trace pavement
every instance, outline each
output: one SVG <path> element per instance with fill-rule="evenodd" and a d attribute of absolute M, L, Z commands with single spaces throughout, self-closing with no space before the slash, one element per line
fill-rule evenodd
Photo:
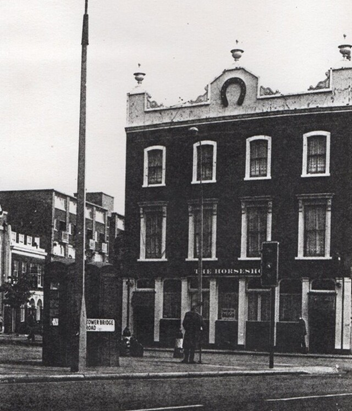
<path fill-rule="evenodd" d="M 39 335 L 34 342 L 29 342 L 25 335 L 10 335 L 0 334 L 0 384 L 17 383 L 67 381 L 99 380 L 140 379 L 221 377 L 232 376 L 255 375 L 316 374 L 333 375 L 352 370 L 352 355 L 323 355 L 301 354 L 275 354 L 273 368 L 269 368 L 269 357 L 267 353 L 220 350 L 202 350 L 202 362 L 198 364 L 198 354 L 196 354 L 196 364 L 182 364 L 180 358 L 173 358 L 173 349 L 167 349 L 145 348 L 143 357 L 120 357 L 120 367 L 101 367 L 87 368 L 78 372 L 71 372 L 70 368 L 62 367 L 50 367 L 42 365 L 42 340 Z"/>

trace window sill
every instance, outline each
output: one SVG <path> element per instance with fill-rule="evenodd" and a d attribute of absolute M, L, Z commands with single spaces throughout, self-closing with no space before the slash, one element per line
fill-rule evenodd
<path fill-rule="evenodd" d="M 142 187 L 144 188 L 159 187 L 163 187 L 167 185 L 164 183 L 160 183 L 162 184 L 143 184 Z"/>
<path fill-rule="evenodd" d="M 145 259 L 141 258 L 136 260 L 139 262 L 166 262 L 169 261 L 165 258 L 163 258 L 157 259 L 158 258 L 153 259 L 149 258 L 151 259 Z"/>
<path fill-rule="evenodd" d="M 216 183 L 216 180 L 202 180 L 202 182 L 198 180 L 194 180 L 190 183 L 193 184 L 203 184 L 212 183 Z"/>
<path fill-rule="evenodd" d="M 325 257 L 326 256 L 318 257 L 303 256 L 299 257 L 295 257 L 295 260 L 330 260 L 333 258 L 329 256 Z"/>
<path fill-rule="evenodd" d="M 202 258 L 202 261 L 218 261 L 218 258 L 214 257 L 216 258 Z M 186 258 L 185 262 L 186 261 L 192 261 L 194 262 L 199 261 L 199 258 Z"/>
<path fill-rule="evenodd" d="M 316 174 L 301 174 L 302 179 L 303 178 L 320 177 L 330 177 L 330 173 L 318 173 Z"/>
<path fill-rule="evenodd" d="M 245 176 L 244 181 L 250 181 L 255 180 L 253 181 L 262 180 L 270 180 L 271 178 L 271 176 L 266 176 L 264 177 L 246 177 Z"/>
<path fill-rule="evenodd" d="M 241 261 L 259 261 L 262 259 L 259 257 L 239 257 L 238 260 Z"/>

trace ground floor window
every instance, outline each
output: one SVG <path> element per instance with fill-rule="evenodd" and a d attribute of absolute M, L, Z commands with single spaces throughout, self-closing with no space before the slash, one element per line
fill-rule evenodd
<path fill-rule="evenodd" d="M 164 280 L 163 311 L 163 318 L 180 318 L 181 314 L 181 280 Z"/>
<path fill-rule="evenodd" d="M 39 322 L 42 320 L 42 309 L 43 309 L 42 305 L 42 301 L 40 300 L 38 300 L 37 304 L 36 317 L 36 321 Z"/>
<path fill-rule="evenodd" d="M 20 310 L 20 322 L 25 322 L 25 316 L 26 310 L 25 305 L 21 305 Z"/>
<path fill-rule="evenodd" d="M 238 280 L 230 278 L 223 278 L 219 280 L 219 289 L 218 300 L 218 315 L 220 320 L 231 320 L 235 321 L 238 320 Z"/>
<path fill-rule="evenodd" d="M 202 306 L 202 315 L 205 320 L 209 319 L 209 291 L 203 291 L 202 296 L 203 305 Z M 192 293 L 191 296 L 191 306 L 192 304 L 197 302 L 197 293 Z"/>
<path fill-rule="evenodd" d="M 280 321 L 298 321 L 301 316 L 302 302 L 302 288 L 301 281 L 297 279 L 283 279 L 280 284 L 280 294 L 279 313 L 279 317 Z"/>
<path fill-rule="evenodd" d="M 210 283 L 208 278 L 203 278 L 202 281 L 202 303 L 203 301 L 202 310 L 202 315 L 204 319 L 209 319 L 209 287 Z M 198 277 L 193 277 L 189 279 L 189 289 L 191 296 L 191 305 L 193 305 L 193 303 L 197 303 L 198 299 L 198 292 L 197 294 L 198 286 Z"/>
<path fill-rule="evenodd" d="M 260 279 L 253 278 L 248 281 L 248 321 L 270 321 L 270 290 L 262 287 L 261 284 Z"/>

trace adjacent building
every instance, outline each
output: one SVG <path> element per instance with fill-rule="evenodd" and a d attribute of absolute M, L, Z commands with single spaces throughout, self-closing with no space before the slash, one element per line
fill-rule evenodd
<path fill-rule="evenodd" d="M 296 351 L 300 349 L 299 318 L 303 317 L 307 325 L 307 343 L 310 352 L 351 352 L 352 177 L 352 141 L 350 129 L 352 125 L 352 68 L 350 62 L 350 46 L 340 46 L 344 60 L 326 73 L 326 78 L 305 92 L 285 95 L 260 84 L 258 77 L 238 64 L 242 49 L 231 50 L 236 63 L 213 80 L 196 100 L 170 107 L 157 104 L 143 88 L 144 73 L 134 73 L 139 85 L 127 96 L 126 213 L 126 248 L 124 265 L 122 329 L 126 324 L 143 344 L 172 345 L 184 315 L 197 295 L 201 232 L 203 232 L 203 315 L 207 321 L 206 342 L 211 346 L 255 350 L 267 349 L 269 340 L 270 290 L 261 286 L 260 265 L 262 241 L 278 241 L 280 245 L 280 278 L 276 293 L 276 348 L 282 351 Z"/>
<path fill-rule="evenodd" d="M 75 258 L 75 243 L 77 198 L 52 189 L 47 190 L 28 190 L 0 191 L 0 203 L 4 210 L 8 210 L 5 223 L 0 226 L 2 277 L 2 282 L 9 281 L 16 282 L 21 274 L 29 273 L 33 279 L 33 287 L 32 294 L 28 307 L 24 307 L 17 315 L 8 306 L 2 309 L 5 325 L 5 333 L 26 328 L 25 322 L 29 313 L 33 312 L 38 322 L 42 321 L 42 310 L 44 302 L 43 290 L 45 270 L 45 265 L 54 261 L 67 261 Z M 113 259 L 115 237 L 124 230 L 124 217 L 113 211 L 115 198 L 100 192 L 86 194 L 86 255 L 88 261 L 106 263 Z"/>
<path fill-rule="evenodd" d="M 17 283 L 20 277 L 25 275 L 30 280 L 31 288 L 31 298 L 27 305 L 24 304 L 18 311 L 8 305 L 4 304 L 2 292 L 0 295 L 0 305 L 1 327 L 0 332 L 26 332 L 26 319 L 29 314 L 33 314 L 37 321 L 40 323 L 42 319 L 43 299 L 43 280 L 44 268 L 47 254 L 40 244 L 40 237 L 35 236 L 14 231 L 9 223 L 9 213 L 1 209 L 0 214 L 0 272 L 1 284 L 8 282 L 13 284 Z"/>
<path fill-rule="evenodd" d="M 4 333 L 10 333 L 15 332 L 24 334 L 28 331 L 26 325 L 28 316 L 32 314 L 40 325 L 42 321 L 44 298 L 43 291 L 45 266 L 47 254 L 44 248 L 41 247 L 40 241 L 40 237 L 34 237 L 13 231 L 11 225 L 5 226 L 6 234 L 9 238 L 9 244 L 4 244 L 4 252 L 7 256 L 7 269 L 4 273 L 3 280 L 15 284 L 21 276 L 25 275 L 30 278 L 31 288 L 31 296 L 27 305 L 24 304 L 18 311 L 6 305 L 2 306 L 4 325 Z"/>

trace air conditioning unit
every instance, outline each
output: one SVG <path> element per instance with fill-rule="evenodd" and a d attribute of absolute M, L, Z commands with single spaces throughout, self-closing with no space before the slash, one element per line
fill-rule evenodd
<path fill-rule="evenodd" d="M 94 251 L 95 249 L 95 241 L 93 239 L 89 239 L 88 247 L 90 251 L 91 250 Z"/>
<path fill-rule="evenodd" d="M 102 243 L 101 245 L 101 249 L 102 253 L 107 254 L 108 250 L 108 244 L 106 243 Z"/>
<path fill-rule="evenodd" d="M 66 231 L 61 231 L 61 242 L 66 243 L 70 242 L 69 241 L 69 233 Z"/>

